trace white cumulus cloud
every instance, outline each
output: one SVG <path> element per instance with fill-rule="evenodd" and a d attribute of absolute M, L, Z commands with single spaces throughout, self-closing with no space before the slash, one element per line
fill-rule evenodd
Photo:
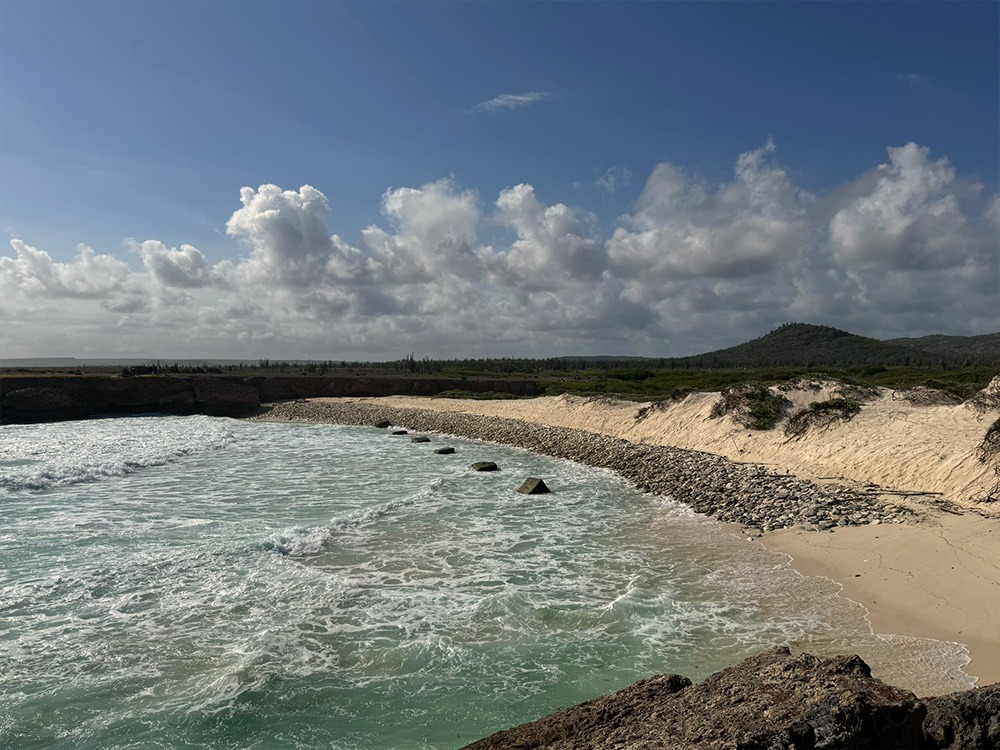
<path fill-rule="evenodd" d="M 560 353 L 639 353 L 668 356 L 708 350 L 750 338 L 789 320 L 820 322 L 880 337 L 935 332 L 980 333 L 1000 328 L 1000 198 L 958 174 L 946 158 L 914 143 L 889 148 L 887 161 L 820 196 L 799 188 L 779 162 L 773 141 L 736 156 L 732 177 L 712 185 L 665 161 L 653 168 L 638 199 L 608 239 L 595 236 L 587 210 L 540 199 L 532 185 L 523 182 L 501 190 L 491 205 L 450 177 L 422 185 L 389 188 L 381 197 L 382 223 L 363 229 L 357 248 L 329 229 L 330 203 L 322 191 L 307 185 L 293 190 L 267 184 L 239 191 L 240 203 L 225 226 L 237 252 L 231 260 L 214 263 L 190 243 L 171 247 L 156 239 L 127 243 L 133 252 L 122 258 L 81 245 L 72 262 L 56 262 L 48 252 L 15 238 L 0 263 L 0 347 L 8 356 L 77 355 L 240 357 L 394 358 L 415 350 L 432 356 L 549 355 Z M 485 241 L 499 226 L 511 239 Z"/>

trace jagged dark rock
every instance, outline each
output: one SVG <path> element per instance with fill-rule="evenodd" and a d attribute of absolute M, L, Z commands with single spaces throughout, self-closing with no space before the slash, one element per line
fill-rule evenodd
<path fill-rule="evenodd" d="M 485 461 L 472 463 L 471 467 L 474 471 L 485 472 L 497 471 L 500 469 L 495 462 Z"/>
<path fill-rule="evenodd" d="M 518 493 L 530 495 L 545 494 L 552 492 L 541 478 L 528 477 L 517 490 Z"/>
<path fill-rule="evenodd" d="M 976 690 L 964 691 L 927 700 L 927 715 L 923 722 L 922 728 L 926 740 L 932 743 L 929 747 L 962 750 L 966 748 L 1000 748 L 1000 683 Z"/>
<path fill-rule="evenodd" d="M 541 747 L 550 750 L 594 750 L 610 748 L 669 748 L 673 750 L 717 750 L 891 749 L 948 748 L 952 750 L 983 750 L 997 747 L 1000 725 L 998 686 L 922 701 L 909 692 L 890 686 L 871 676 L 868 666 L 857 656 L 821 658 L 806 654 L 793 655 L 783 647 L 750 658 L 736 666 L 716 673 L 697 686 L 677 675 L 665 675 L 642 681 L 615 694 L 589 701 L 539 720 L 497 733 L 467 746 L 466 750 L 524 750 Z"/>

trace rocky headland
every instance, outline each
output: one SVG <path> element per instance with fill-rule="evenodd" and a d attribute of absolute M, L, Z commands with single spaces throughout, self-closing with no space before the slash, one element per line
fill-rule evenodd
<path fill-rule="evenodd" d="M 300 375 L 273 375 L 244 377 L 221 374 L 133 374 L 128 368 L 119 375 L 97 374 L 69 374 L 51 375 L 4 373 L 0 378 L 0 423 L 34 423 L 86 418 L 95 416 L 142 413 L 165 413 L 183 415 L 201 413 L 216 416 L 242 417 L 253 413 L 261 403 L 285 399 L 346 396 L 359 397 L 398 395 L 430 396 L 449 390 L 486 391 L 501 390 L 520 396 L 538 395 L 542 387 L 536 382 L 527 380 L 459 379 L 414 376 Z"/>

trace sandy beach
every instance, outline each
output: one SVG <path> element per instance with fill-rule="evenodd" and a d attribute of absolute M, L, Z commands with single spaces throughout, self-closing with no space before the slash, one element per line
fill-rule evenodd
<path fill-rule="evenodd" d="M 765 532 L 758 538 L 768 549 L 789 555 L 800 574 L 828 577 L 843 586 L 843 595 L 865 606 L 875 633 L 930 638 L 965 644 L 972 660 L 965 670 L 983 685 L 1000 681 L 1000 507 L 982 500 L 998 481 L 994 465 L 980 462 L 975 451 L 995 414 L 978 412 L 965 405 L 915 406 L 886 390 L 849 423 L 836 423 L 791 440 L 780 430 L 753 433 L 726 418 L 712 419 L 708 413 L 719 394 L 693 394 L 681 401 L 641 412 L 648 404 L 568 396 L 506 401 L 483 401 L 404 397 L 373 399 L 314 399 L 314 403 L 366 402 L 371 405 L 523 420 L 531 424 L 575 429 L 644 444 L 676 447 L 715 454 L 741 464 L 759 464 L 776 473 L 787 473 L 812 482 L 855 486 L 916 514 L 909 522 L 843 526 L 819 533 L 796 527 Z M 797 407 L 831 396 L 822 388 L 787 393 Z"/>

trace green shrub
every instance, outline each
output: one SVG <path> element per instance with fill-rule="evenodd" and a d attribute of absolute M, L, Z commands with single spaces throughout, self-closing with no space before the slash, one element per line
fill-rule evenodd
<path fill-rule="evenodd" d="M 478 392 L 458 389 L 452 389 L 437 393 L 432 398 L 448 398 L 459 399 L 482 400 L 508 400 L 520 398 L 514 394 L 505 392 L 489 391 Z"/>
<path fill-rule="evenodd" d="M 715 419 L 729 414 L 733 420 L 745 427 L 756 430 L 772 430 L 792 403 L 783 396 L 773 394 L 764 384 L 753 382 L 730 387 L 722 392 L 720 400 L 713 405 L 710 416 Z"/>

